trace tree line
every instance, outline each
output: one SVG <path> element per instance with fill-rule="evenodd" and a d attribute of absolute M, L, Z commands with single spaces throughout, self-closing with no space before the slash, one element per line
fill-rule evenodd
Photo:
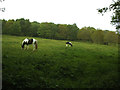
<path fill-rule="evenodd" d="M 120 42 L 118 38 L 118 36 L 119 34 L 114 33 L 116 32 L 106 30 L 96 29 L 93 27 L 84 27 L 80 29 L 79 29 L 75 23 L 71 25 L 69 24 L 55 24 L 51 22 L 44 22 L 40 23 L 35 21 L 34 22 L 30 22 L 29 19 L 26 19 L 23 18 L 19 19 L 13 20 L 8 20 L 8 21 L 3 19 L 2 22 L 2 32 L 3 34 L 12 35 L 23 36 L 38 37 L 50 39 L 65 40 L 69 40 L 90 42 L 100 44 L 107 44 L 111 43 L 118 44 L 116 43 Z"/>

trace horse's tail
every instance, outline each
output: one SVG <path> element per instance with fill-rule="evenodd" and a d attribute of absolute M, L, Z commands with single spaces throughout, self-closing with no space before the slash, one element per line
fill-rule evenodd
<path fill-rule="evenodd" d="M 37 43 L 37 41 L 35 41 L 35 49 L 37 49 L 38 48 Z"/>

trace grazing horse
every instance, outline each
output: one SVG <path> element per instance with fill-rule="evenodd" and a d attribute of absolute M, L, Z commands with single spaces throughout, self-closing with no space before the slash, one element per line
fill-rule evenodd
<path fill-rule="evenodd" d="M 22 43 L 22 49 L 24 49 L 24 46 L 27 46 L 26 50 L 27 49 L 29 44 L 33 44 L 33 50 L 37 49 L 37 40 L 33 38 L 34 39 L 29 39 L 27 38 L 23 40 Z"/>
<path fill-rule="evenodd" d="M 66 47 L 69 46 L 73 47 L 71 46 L 73 46 L 71 42 L 66 42 Z"/>

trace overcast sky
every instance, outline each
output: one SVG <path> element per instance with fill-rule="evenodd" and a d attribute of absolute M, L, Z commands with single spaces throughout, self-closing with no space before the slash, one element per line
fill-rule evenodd
<path fill-rule="evenodd" d="M 7 19 L 5 20 L 12 19 L 17 19 L 22 18 L 29 19 L 32 23 L 32 21 L 36 21 L 41 23 L 42 22 L 52 22 L 56 24 L 72 24 L 76 23 L 79 28 L 81 28 L 85 26 L 89 26 L 93 27 L 97 29 L 98 28 L 105 30 L 108 30 L 115 31 L 115 27 L 110 24 L 111 17 L 112 13 L 110 12 L 106 13 L 103 17 L 100 13 L 99 15 L 97 11 L 98 8 L 102 8 L 106 6 L 109 6 L 112 2 L 112 0 L 5 0 L 4 2 L 0 3 L 0 7 L 4 7 L 6 8 L 5 12 L 0 12 L 1 14 L 0 18 L 3 19 Z"/>

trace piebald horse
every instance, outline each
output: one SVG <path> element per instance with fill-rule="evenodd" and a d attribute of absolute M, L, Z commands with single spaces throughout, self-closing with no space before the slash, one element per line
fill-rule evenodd
<path fill-rule="evenodd" d="M 66 42 L 66 47 L 69 46 L 70 47 L 71 46 L 72 47 L 73 46 L 71 42 Z"/>
<path fill-rule="evenodd" d="M 22 43 L 22 48 L 23 50 L 25 46 L 25 49 L 28 49 L 28 45 L 31 44 L 33 44 L 33 50 L 37 49 L 37 40 L 33 38 L 34 39 L 29 39 L 27 38 L 23 40 Z M 26 46 L 27 46 L 27 47 L 26 48 Z"/>

